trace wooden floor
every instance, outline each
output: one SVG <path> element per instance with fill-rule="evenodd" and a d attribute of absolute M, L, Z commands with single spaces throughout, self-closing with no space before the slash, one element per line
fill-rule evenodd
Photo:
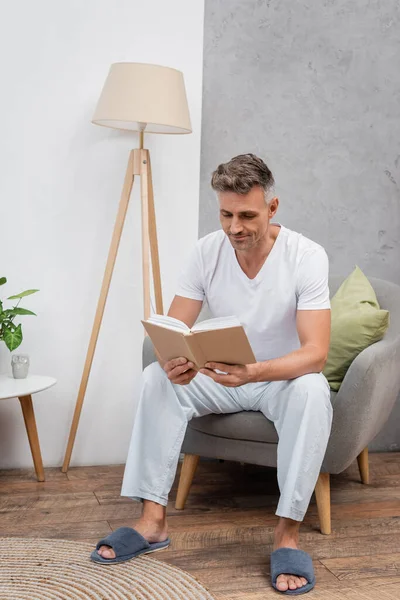
<path fill-rule="evenodd" d="M 156 558 L 185 569 L 197 577 L 218 600 L 262 600 L 279 597 L 269 584 L 269 560 L 276 521 L 275 511 L 279 496 L 275 470 L 234 463 L 202 462 L 198 469 L 186 509 L 182 512 L 174 509 L 175 485 L 168 509 L 170 532 L 173 544 L 167 551 L 158 553 Z M 356 462 L 343 473 L 331 477 L 333 534 L 329 536 L 320 535 L 314 496 L 300 532 L 301 547 L 313 556 L 317 580 L 316 588 L 306 597 L 321 600 L 400 600 L 400 453 L 370 454 L 370 486 L 361 485 Z M 46 483 L 37 483 L 32 471 L 0 471 L 0 536 L 22 536 L 72 539 L 93 542 L 121 525 L 132 525 L 140 509 L 138 504 L 119 496 L 123 466 L 73 468 L 65 475 L 58 469 L 46 469 Z"/>

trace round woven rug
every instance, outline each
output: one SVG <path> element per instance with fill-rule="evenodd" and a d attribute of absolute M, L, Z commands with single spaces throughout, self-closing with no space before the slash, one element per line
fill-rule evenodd
<path fill-rule="evenodd" d="M 90 561 L 89 555 L 93 548 L 91 544 L 79 542 L 53 539 L 11 538 L 0 538 L 0 596 L 1 600 L 152 600 L 214 600 L 211 594 L 193 577 L 184 571 L 156 559 L 145 556 L 120 564 L 109 565 L 100 565 Z"/>

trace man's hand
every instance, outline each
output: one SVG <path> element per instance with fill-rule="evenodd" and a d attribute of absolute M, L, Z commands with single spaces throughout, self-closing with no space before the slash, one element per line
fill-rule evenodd
<path fill-rule="evenodd" d="M 164 370 L 167 374 L 169 380 L 173 383 L 181 385 L 186 385 L 190 383 L 197 373 L 192 362 L 188 362 L 187 358 L 180 357 L 166 362 L 163 367 Z"/>
<path fill-rule="evenodd" d="M 200 369 L 200 373 L 208 376 L 214 380 L 214 381 L 227 387 L 237 387 L 249 383 L 253 380 L 253 369 L 254 365 L 229 365 L 221 363 L 210 362 L 205 364 L 206 368 Z M 227 374 L 217 373 L 216 374 L 215 369 L 222 371 Z"/>

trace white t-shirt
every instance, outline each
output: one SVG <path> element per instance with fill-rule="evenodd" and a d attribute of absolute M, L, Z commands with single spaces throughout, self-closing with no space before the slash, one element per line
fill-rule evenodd
<path fill-rule="evenodd" d="M 281 226 L 276 240 L 265 262 L 254 279 L 249 279 L 239 265 L 235 251 L 223 230 L 216 231 L 199 240 L 179 278 L 177 295 L 202 301 L 206 300 L 213 317 L 236 315 L 245 329 L 257 361 L 267 360 L 282 356 L 300 347 L 296 324 L 296 310 L 317 310 L 330 308 L 328 281 L 329 264 L 327 255 L 323 247 L 300 234 Z"/>

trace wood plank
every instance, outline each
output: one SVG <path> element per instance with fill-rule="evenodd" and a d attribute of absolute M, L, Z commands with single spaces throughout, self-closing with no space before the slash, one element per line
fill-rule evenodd
<path fill-rule="evenodd" d="M 249 600 L 275 600 L 279 597 L 267 577 L 259 577 L 251 569 L 248 573 L 244 568 L 241 572 L 232 574 L 229 583 L 229 591 L 223 582 L 226 577 L 222 570 L 202 571 L 191 570 L 191 574 L 201 581 L 218 598 Z M 318 572 L 316 585 L 309 596 L 318 600 L 399 600 L 398 592 L 400 579 L 390 585 L 382 585 L 378 579 L 369 581 L 368 585 L 342 588 L 337 583 L 329 585 L 319 579 Z"/>
<path fill-rule="evenodd" d="M 11 494 L 38 495 L 44 495 L 68 493 L 75 493 L 84 492 L 93 493 L 97 491 L 107 491 L 110 487 L 117 498 L 117 490 L 121 488 L 120 484 L 103 483 L 102 481 L 97 481 L 77 478 L 72 481 L 67 480 L 39 482 L 35 481 L 14 481 L 11 483 L 0 483 L 0 497 Z"/>
<path fill-rule="evenodd" d="M 341 490 L 345 488 L 345 487 L 350 490 L 357 489 L 386 488 L 400 485 L 400 475 L 383 475 L 379 474 L 372 478 L 370 476 L 370 483 L 366 485 L 359 480 L 347 479 L 339 479 L 338 476 L 331 476 L 331 491 L 336 489 Z"/>
<path fill-rule="evenodd" d="M 390 501 L 388 502 L 376 502 L 355 504 L 343 505 L 332 505 L 331 510 L 333 520 L 334 519 L 343 519 L 347 518 L 358 519 L 363 519 L 385 517 L 396 517 L 400 516 L 400 501 Z M 318 516 L 316 505 L 310 505 L 305 520 L 309 521 L 310 519 L 315 520 Z"/>
<path fill-rule="evenodd" d="M 265 560 L 264 564 L 259 565 L 247 564 L 243 563 L 230 570 L 229 579 L 229 592 L 236 591 L 248 592 L 247 591 L 262 590 L 265 598 L 269 598 L 268 594 L 274 594 L 271 597 L 277 598 L 277 593 L 272 587 L 270 581 L 269 560 Z M 187 564 L 186 568 L 189 572 L 206 586 L 212 593 L 217 592 L 228 593 L 227 586 L 226 568 L 222 566 L 214 566 L 211 568 L 201 569 L 197 569 L 194 564 Z M 322 565 L 317 560 L 314 564 L 315 574 L 319 585 L 327 586 L 327 581 L 333 581 L 337 586 L 337 579 Z"/>
<path fill-rule="evenodd" d="M 397 600 L 399 596 L 396 587 L 400 588 L 400 578 L 392 578 L 386 583 L 378 578 L 375 579 L 351 584 L 344 586 L 339 581 L 330 585 L 317 579 L 316 587 L 312 590 L 310 598 L 322 600 Z M 240 591 L 218 592 L 214 592 L 215 600 L 261 600 L 278 598 L 277 593 L 270 587 L 265 589 Z"/>
<path fill-rule="evenodd" d="M 392 534 L 368 536 L 368 547 L 366 548 L 365 536 L 348 538 L 330 539 L 330 536 L 323 536 L 317 539 L 307 539 L 307 536 L 301 536 L 300 547 L 315 559 L 364 556 L 368 553 L 371 557 L 380 554 L 390 554 L 396 551 L 400 551 L 400 539 L 398 533 Z M 195 532 L 185 533 L 171 533 L 173 549 L 179 550 L 200 549 L 206 545 L 207 549 L 225 546 L 231 546 L 229 560 L 235 561 L 234 548 L 239 543 L 252 551 L 253 546 L 261 544 L 265 553 L 272 553 L 273 534 L 265 533 L 257 528 L 230 528 L 232 529 L 213 532 L 207 532 L 203 534 Z"/>
<path fill-rule="evenodd" d="M 365 555 L 359 556 L 353 556 L 345 558 L 321 559 L 321 562 L 340 580 L 379 577 L 400 577 L 400 552 L 397 553 Z M 398 545 L 400 547 L 400 541 Z"/>
<path fill-rule="evenodd" d="M 211 506 L 228 505 L 232 507 L 236 506 L 238 507 L 245 503 L 250 506 L 276 506 L 278 498 L 277 492 L 269 493 L 261 489 L 251 488 L 247 487 L 245 496 L 244 497 L 245 490 L 239 490 L 231 486 L 223 488 L 220 487 L 206 486 L 201 489 L 199 484 L 192 487 L 184 510 L 192 510 L 204 505 L 206 503 Z M 120 496 L 121 486 L 116 486 L 114 490 L 109 489 L 95 493 L 98 499 L 100 504 L 125 503 L 132 501 L 128 498 Z M 171 492 L 170 497 L 171 501 L 175 501 L 176 494 Z"/>
<path fill-rule="evenodd" d="M 244 527 L 263 527 L 266 531 L 273 532 L 278 520 L 278 516 L 265 514 L 265 511 L 256 510 L 246 511 L 241 510 L 223 513 L 210 511 L 206 513 L 186 513 L 186 511 L 177 511 L 173 514 L 168 514 L 168 524 L 170 532 L 195 531 L 201 532 L 202 531 L 221 530 L 227 527 L 233 527 L 237 526 Z M 136 520 L 131 519 L 126 523 L 118 519 L 110 519 L 109 522 L 113 529 L 115 529 L 124 525 L 133 526 Z"/>
<path fill-rule="evenodd" d="M 3 484 L 9 483 L 17 481 L 21 481 L 28 482 L 28 481 L 37 482 L 35 471 L 32 467 L 32 469 L 12 469 L 0 470 L 0 483 Z M 66 479 L 66 475 L 62 473 L 59 468 L 46 468 L 45 473 L 47 481 L 55 481 L 53 480 L 61 481 Z"/>
<path fill-rule="evenodd" d="M 117 479 L 122 481 L 124 470 L 125 469 L 124 465 L 112 465 L 110 466 L 100 466 L 78 467 L 69 468 L 68 472 L 65 474 L 70 481 L 77 479 L 100 480 L 104 481 Z"/>
<path fill-rule="evenodd" d="M 25 511 L 35 510 L 63 509 L 80 506 L 97 506 L 98 502 L 94 493 L 88 492 L 80 492 L 68 494 L 49 494 L 51 495 L 39 494 L 21 495 L 12 494 L 0 496 L 0 513 L 4 514 L 10 512 L 20 511 L 20 518 Z"/>
<path fill-rule="evenodd" d="M 318 600 L 398 600 L 398 591 L 400 583 L 400 578 L 391 578 L 387 581 L 383 578 L 376 577 L 355 582 L 347 582 L 344 584 L 341 582 L 336 583 L 324 582 L 317 582 L 316 586 L 312 593 L 312 597 Z"/>
<path fill-rule="evenodd" d="M 400 488 L 396 487 L 389 487 L 373 486 L 360 484 L 360 485 L 357 489 L 351 488 L 347 489 L 344 487 L 340 489 L 335 489 L 331 490 L 331 504 L 355 503 L 372 502 L 384 500 L 396 500 L 400 501 Z"/>
<path fill-rule="evenodd" d="M 23 518 L 28 522 L 34 525 L 47 524 L 60 524 L 69 522 L 109 520 L 110 518 L 117 517 L 121 519 L 125 519 L 132 518 L 132 514 L 138 516 L 140 513 L 140 505 L 132 503 L 132 505 L 112 506 L 113 505 L 102 506 L 98 505 L 89 507 L 81 506 L 77 506 L 65 509 L 53 508 L 41 512 L 34 509 L 27 509 L 23 513 L 14 512 L 2 513 L 1 519 L 4 524 L 8 523 L 13 524 L 19 521 Z"/>
<path fill-rule="evenodd" d="M 21 537 L 54 538 L 83 541 L 90 540 L 91 543 L 96 543 L 100 539 L 112 531 L 107 521 L 74 522 L 70 522 L 63 524 L 49 524 L 43 523 L 39 525 L 32 525 L 24 520 L 13 524 L 9 524 L 5 527 L 0 519 L 0 537 Z"/>
<path fill-rule="evenodd" d="M 244 572 L 251 568 L 253 574 L 263 581 L 270 578 L 270 550 L 267 551 L 265 547 L 253 547 L 247 546 L 240 548 L 239 546 L 233 551 L 231 546 L 222 545 L 218 548 L 201 548 L 193 551 L 168 549 L 168 551 L 159 554 L 157 558 L 181 568 L 191 571 L 197 570 L 197 572 L 222 569 L 229 570 L 231 573 L 244 568 Z M 338 580 L 334 574 L 319 560 L 313 560 L 314 568 L 319 580 L 326 582 L 337 582 Z M 199 575 L 200 579 L 204 579 L 204 575 Z"/>

